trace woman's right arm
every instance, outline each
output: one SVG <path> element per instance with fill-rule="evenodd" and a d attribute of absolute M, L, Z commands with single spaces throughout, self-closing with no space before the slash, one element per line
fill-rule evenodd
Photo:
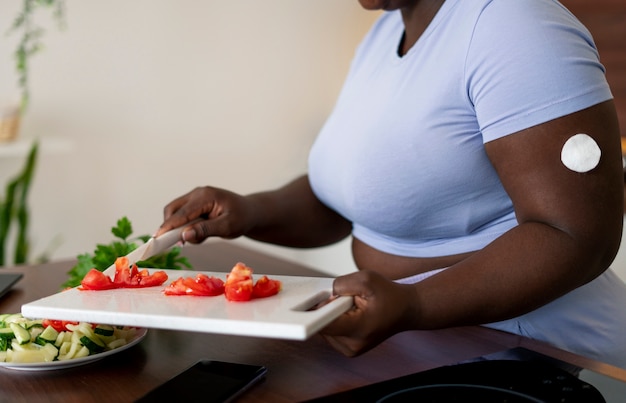
<path fill-rule="evenodd" d="M 164 210 L 164 221 L 156 235 L 159 235 L 172 229 L 189 224 L 193 220 L 200 219 L 197 223 L 190 224 L 183 232 L 182 241 L 198 243 L 212 236 L 231 238 L 245 236 L 261 241 L 286 246 L 307 248 L 327 245 L 339 241 L 351 233 L 351 223 L 320 202 L 312 191 L 307 176 L 303 175 L 279 189 L 243 196 L 221 189 L 209 187 L 199 187 L 169 203 Z"/>

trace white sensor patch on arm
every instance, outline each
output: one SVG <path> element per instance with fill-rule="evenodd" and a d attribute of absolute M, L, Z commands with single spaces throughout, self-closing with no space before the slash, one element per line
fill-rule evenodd
<path fill-rule="evenodd" d="M 595 168 L 599 163 L 601 155 L 601 151 L 597 143 L 593 138 L 586 134 L 576 134 L 567 140 L 563 146 L 561 153 L 561 159 L 564 165 L 569 169 L 576 172 L 583 173 L 587 172 Z"/>

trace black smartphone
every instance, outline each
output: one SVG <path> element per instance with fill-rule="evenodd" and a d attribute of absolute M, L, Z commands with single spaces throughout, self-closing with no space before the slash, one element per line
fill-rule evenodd
<path fill-rule="evenodd" d="M 151 391 L 136 401 L 137 403 L 156 402 L 170 402 L 179 401 L 187 403 L 196 402 L 230 402 L 240 395 L 254 384 L 263 379 L 268 370 L 264 366 L 208 360 L 201 360 L 195 364 Z"/>
<path fill-rule="evenodd" d="M 0 298 L 11 289 L 13 285 L 23 277 L 23 275 L 19 273 L 0 273 Z"/>

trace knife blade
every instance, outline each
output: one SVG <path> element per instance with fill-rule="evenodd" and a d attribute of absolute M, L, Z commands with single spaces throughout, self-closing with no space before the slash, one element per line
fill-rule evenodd
<path fill-rule="evenodd" d="M 152 237 L 140 246 L 125 256 L 129 261 L 129 265 L 132 265 L 140 261 L 145 260 L 162 252 L 168 249 L 177 243 L 181 238 L 182 230 L 193 223 L 189 223 L 185 225 L 167 232 L 157 237 Z M 112 276 L 115 274 L 115 262 L 103 272 L 105 275 Z"/>

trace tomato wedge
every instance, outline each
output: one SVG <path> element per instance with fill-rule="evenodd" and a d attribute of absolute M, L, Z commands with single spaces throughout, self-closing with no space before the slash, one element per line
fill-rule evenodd
<path fill-rule="evenodd" d="M 55 320 L 48 319 L 44 319 L 42 322 L 42 326 L 45 328 L 50 326 L 54 328 L 57 332 L 60 332 L 68 330 L 66 326 L 69 324 L 75 325 L 79 323 L 80 322 L 75 321 Z"/>
<path fill-rule="evenodd" d="M 230 283 L 234 283 L 242 281 L 251 280 L 252 278 L 252 269 L 244 264 L 239 262 L 231 269 L 231 273 L 227 274 L 226 280 L 226 284 Z"/>
<path fill-rule="evenodd" d="M 169 285 L 163 292 L 167 295 L 184 295 L 207 296 L 214 296 L 222 294 L 224 291 L 224 282 L 219 278 L 212 276 L 208 276 L 202 273 L 198 273 L 195 278 L 191 277 L 180 277 Z"/>
<path fill-rule="evenodd" d="M 157 271 L 150 275 L 148 270 L 144 269 L 136 274 L 125 287 L 131 288 L 148 287 L 159 286 L 165 283 L 168 278 L 167 274 L 163 271 Z"/>
<path fill-rule="evenodd" d="M 104 290 L 116 288 L 116 284 L 107 276 L 103 273 L 95 269 L 91 269 L 85 276 L 81 282 L 82 289 L 87 290 Z"/>
<path fill-rule="evenodd" d="M 249 301 L 252 297 L 253 290 L 252 269 L 248 267 L 243 263 L 239 262 L 232 268 L 230 273 L 227 276 L 224 290 L 226 299 L 230 301 Z"/>
<path fill-rule="evenodd" d="M 252 294 L 253 298 L 263 298 L 271 296 L 278 294 L 282 287 L 282 283 L 278 280 L 270 279 L 265 275 L 258 279 L 253 288 Z"/>
<path fill-rule="evenodd" d="M 253 283 L 251 279 L 237 282 L 233 282 L 229 284 L 225 284 L 225 296 L 227 300 L 232 301 L 248 301 L 252 299 Z"/>
<path fill-rule="evenodd" d="M 125 257 L 120 257 L 115 261 L 116 270 L 113 282 L 118 288 L 134 288 L 158 286 L 164 283 L 168 278 L 164 271 L 158 271 L 150 275 L 148 270 L 146 269 L 139 271 L 136 264 L 130 265 L 128 259 Z"/>
<path fill-rule="evenodd" d="M 132 265 L 132 269 L 127 258 L 125 257 L 121 257 L 115 260 L 115 273 L 113 281 L 118 287 L 126 284 L 130 283 L 132 277 L 137 274 L 137 269 L 136 265 Z"/>

